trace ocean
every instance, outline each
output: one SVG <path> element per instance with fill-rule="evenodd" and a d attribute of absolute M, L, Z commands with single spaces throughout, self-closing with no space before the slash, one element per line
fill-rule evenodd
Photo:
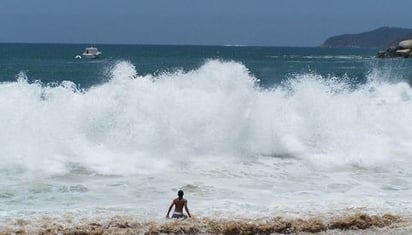
<path fill-rule="evenodd" d="M 191 213 L 193 224 L 232 220 L 259 223 L 273 219 L 324 221 L 354 215 L 380 216 L 389 215 L 408 223 L 412 215 L 412 60 L 398 59 L 375 59 L 376 49 L 342 49 L 274 47 L 217 46 L 97 45 L 103 56 L 97 60 L 75 59 L 89 45 L 73 44 L 0 44 L 0 231 L 22 231 L 28 234 L 40 233 L 50 226 L 59 234 L 66 228 L 94 226 L 105 228 L 123 223 L 127 229 L 140 232 L 152 229 L 162 232 L 171 222 L 165 218 L 168 207 L 179 189 L 183 189 Z M 187 233 L 213 233 L 203 227 Z"/>

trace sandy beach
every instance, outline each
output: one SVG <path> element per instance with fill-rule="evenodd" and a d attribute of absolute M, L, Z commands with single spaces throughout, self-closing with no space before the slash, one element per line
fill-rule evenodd
<path fill-rule="evenodd" d="M 410 220 L 394 215 L 386 214 L 382 215 L 352 214 L 328 219 L 313 217 L 302 219 L 297 218 L 293 219 L 279 217 L 271 218 L 243 219 L 219 219 L 204 217 L 196 217 L 183 220 L 148 220 L 144 221 L 128 216 L 115 216 L 108 219 L 85 219 L 77 220 L 71 217 L 61 218 L 45 217 L 29 219 L 25 219 L 9 220 L 8 224 L 0 226 L 0 235 L 17 234 L 41 234 L 45 235 L 60 234 L 82 235 L 91 234 L 95 235 L 110 234 L 188 234 L 290 234 L 311 234 L 313 233 L 324 234 L 409 234 L 412 230 Z"/>

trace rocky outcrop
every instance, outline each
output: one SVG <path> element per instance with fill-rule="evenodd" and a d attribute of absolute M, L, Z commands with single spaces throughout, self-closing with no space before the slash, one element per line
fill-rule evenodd
<path fill-rule="evenodd" d="M 412 58 L 412 39 L 408 39 L 400 42 L 399 43 L 396 47 L 390 47 L 387 49 L 383 51 L 379 51 L 377 55 L 378 58 L 391 58 L 395 57 Z"/>

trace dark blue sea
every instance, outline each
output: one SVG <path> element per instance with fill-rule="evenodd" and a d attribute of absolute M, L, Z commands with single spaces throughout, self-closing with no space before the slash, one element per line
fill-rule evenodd
<path fill-rule="evenodd" d="M 105 82 L 109 77 L 110 68 L 120 61 L 127 61 L 134 65 L 139 75 L 156 74 L 167 72 L 195 70 L 209 60 L 234 61 L 245 65 L 252 75 L 259 79 L 262 87 L 271 87 L 298 74 L 311 73 L 321 75 L 326 77 L 335 76 L 339 78 L 351 79 L 355 83 L 365 83 L 368 74 L 372 71 L 386 66 L 390 69 L 398 70 L 399 79 L 412 80 L 412 72 L 410 71 L 411 61 L 399 59 L 382 61 L 375 58 L 378 49 L 339 49 L 317 48 L 269 47 L 223 46 L 200 46 L 134 45 L 98 45 L 98 49 L 103 52 L 102 57 L 96 60 L 75 59 L 75 55 L 81 55 L 85 48 L 91 45 L 71 44 L 0 44 L 0 81 L 15 81 L 19 73 L 24 73 L 30 82 L 39 81 L 45 84 L 52 83 L 58 83 L 62 81 L 71 81 L 80 87 L 85 88 Z"/>

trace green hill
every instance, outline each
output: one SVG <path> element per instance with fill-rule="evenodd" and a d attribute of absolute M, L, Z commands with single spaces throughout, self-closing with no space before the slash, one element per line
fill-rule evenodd
<path fill-rule="evenodd" d="M 320 47 L 337 48 L 381 48 L 379 49 L 387 48 L 393 46 L 397 46 L 400 41 L 407 39 L 412 39 L 412 29 L 391 27 L 383 27 L 367 32 L 356 34 L 345 34 L 331 37 L 326 40 Z"/>

